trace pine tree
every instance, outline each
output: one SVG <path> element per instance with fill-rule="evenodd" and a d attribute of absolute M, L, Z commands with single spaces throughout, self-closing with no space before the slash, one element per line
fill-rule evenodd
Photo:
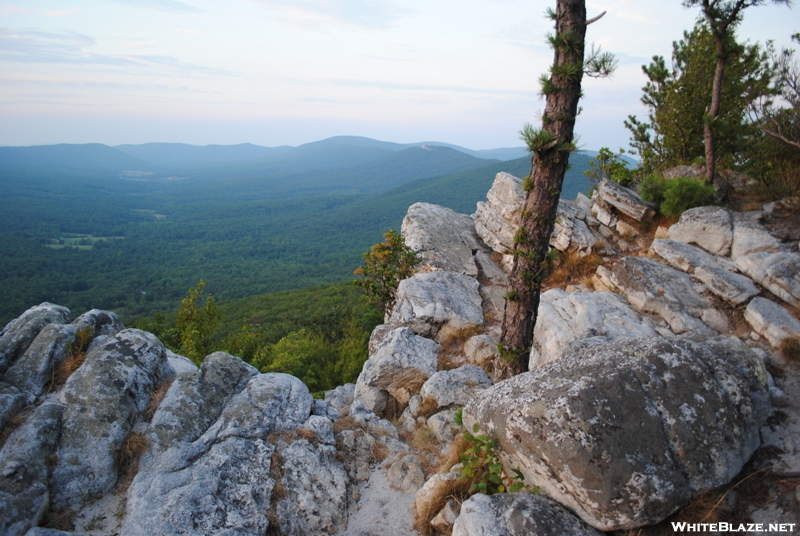
<path fill-rule="evenodd" d="M 520 134 L 533 154 L 531 175 L 524 182 L 525 197 L 520 226 L 515 239 L 514 261 L 506 301 L 500 345 L 502 356 L 496 367 L 500 377 L 519 373 L 527 369 L 529 355 L 540 297 L 541 285 L 547 266 L 546 256 L 555 222 L 556 212 L 570 153 L 575 150 L 573 133 L 581 91 L 582 75 L 608 76 L 616 65 L 612 55 L 592 50 L 588 58 L 584 57 L 586 27 L 600 17 L 586 21 L 585 0 L 558 0 L 555 12 L 549 9 L 548 15 L 555 23 L 555 34 L 547 37 L 554 52 L 554 61 L 549 74 L 541 77 L 541 94 L 547 99 L 540 129 L 526 124 Z"/>

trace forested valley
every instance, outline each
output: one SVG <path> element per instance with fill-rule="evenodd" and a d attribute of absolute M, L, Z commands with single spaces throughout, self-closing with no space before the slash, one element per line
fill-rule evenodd
<path fill-rule="evenodd" d="M 220 346 L 229 335 L 250 329 L 261 342 L 276 342 L 297 329 L 318 330 L 320 315 L 339 314 L 342 326 L 328 318 L 327 340 L 343 340 L 343 333 L 360 325 L 366 334 L 381 319 L 349 282 L 363 255 L 390 228 L 398 230 L 409 205 L 420 201 L 437 203 L 467 214 L 475 211 L 476 202 L 484 199 L 496 173 L 503 170 L 521 177 L 529 172 L 530 161 L 522 148 L 470 154 L 444 145 L 398 145 L 361 138 L 340 137 L 295 148 L 266 148 L 248 145 L 199 147 L 176 144 L 149 144 L 137 146 L 67 145 L 0 149 L 0 243 L 5 254 L 0 258 L 0 284 L 4 290 L 0 306 L 0 323 L 5 324 L 31 306 L 46 301 L 64 305 L 78 313 L 94 308 L 116 311 L 128 326 L 139 322 L 166 337 L 182 298 L 201 280 L 205 282 L 204 294 L 214 296 L 223 314 L 215 345 Z M 589 188 L 584 172 L 590 156 L 577 155 L 563 195 L 570 197 Z M 286 312 L 271 317 L 262 295 L 309 287 L 316 290 L 265 298 Z M 317 298 L 322 291 L 338 297 L 326 304 Z M 317 308 L 300 304 L 305 298 Z"/>

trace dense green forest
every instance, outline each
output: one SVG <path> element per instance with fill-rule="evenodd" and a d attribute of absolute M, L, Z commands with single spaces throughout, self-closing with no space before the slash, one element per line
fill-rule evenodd
<path fill-rule="evenodd" d="M 531 167 L 527 157 L 504 162 L 478 158 L 447 147 L 395 146 L 356 137 L 356 146 L 342 145 L 348 138 L 328 144 L 322 142 L 252 157 L 253 146 L 239 149 L 230 157 L 216 153 L 196 160 L 208 163 L 193 170 L 169 159 L 169 144 L 154 144 L 146 149 L 159 153 L 154 163 L 143 160 L 152 155 L 127 146 L 128 153 L 101 145 L 0 148 L 0 240 L 4 253 L 0 260 L 0 283 L 5 292 L 0 304 L 0 325 L 43 300 L 68 306 L 78 313 L 94 307 L 120 312 L 126 322 L 145 315 L 175 310 L 188 289 L 201 279 L 207 282 L 207 291 L 222 302 L 268 293 L 348 280 L 365 252 L 389 228 L 398 229 L 409 204 L 420 201 L 440 204 L 465 213 L 474 213 L 476 202 L 484 199 L 497 171 L 525 176 Z M 563 196 L 572 197 L 589 186 L 582 173 L 590 157 L 577 154 Z M 294 173 L 281 162 L 288 160 L 319 168 Z M 254 173 L 258 163 L 278 169 L 275 175 Z M 179 161 L 192 146 L 178 146 L 172 158 Z M 302 154 L 292 160 L 288 156 L 297 151 Z"/>

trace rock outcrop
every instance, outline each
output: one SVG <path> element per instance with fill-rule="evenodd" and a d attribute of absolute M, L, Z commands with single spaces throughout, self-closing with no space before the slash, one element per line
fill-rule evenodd
<path fill-rule="evenodd" d="M 482 431 L 499 439 L 507 465 L 520 468 L 529 482 L 536 482 L 546 495 L 570 508 L 589 524 L 604 531 L 634 528 L 660 521 L 689 502 L 692 496 L 731 481 L 760 444 L 759 430 L 768 415 L 770 407 L 766 372 L 759 358 L 743 345 L 724 340 L 703 345 L 685 340 L 648 338 L 624 339 L 587 347 L 528 373 L 522 374 L 478 394 L 465 408 L 465 423 L 478 423 Z"/>
<path fill-rule="evenodd" d="M 280 373 L 262 374 L 235 356 L 216 351 L 198 365 L 166 349 L 152 334 L 125 328 L 115 314 L 94 309 L 71 321 L 68 309 L 48 303 L 32 307 L 0 332 L 0 534 L 38 536 L 69 533 L 37 526 L 45 519 L 74 517 L 76 530 L 106 518 L 107 527 L 90 534 L 303 535 L 383 533 L 412 536 L 412 512 L 429 519 L 437 531 L 463 536 L 546 534 L 597 536 L 599 531 L 633 529 L 661 521 L 702 492 L 729 484 L 764 440 L 789 474 L 800 470 L 795 438 L 800 425 L 798 377 L 775 350 L 800 334 L 800 260 L 793 232 L 773 236 L 762 223 L 769 211 L 742 214 L 718 207 L 693 208 L 653 240 L 643 232 L 654 211 L 633 192 L 604 179 L 592 196 L 560 201 L 551 247 L 570 253 L 564 257 L 602 262 L 593 278 L 543 292 L 528 372 L 493 385 L 506 286 L 523 193 L 520 179 L 502 172 L 472 217 L 422 202 L 411 206 L 401 228 L 407 243 L 422 259 L 418 273 L 400 283 L 395 306 L 369 339 L 369 355 L 355 384 L 342 385 L 315 401 L 299 379 Z M 463 484 L 457 465 L 430 473 L 461 431 L 454 418 L 462 407 L 465 423 L 498 440 L 497 448 L 506 468 L 520 468 L 528 485 L 541 487 L 542 494 L 476 495 L 462 503 L 441 499 Z M 109 504 L 125 505 L 115 529 L 110 527 Z M 769 510 L 776 521 L 783 510 Z"/>

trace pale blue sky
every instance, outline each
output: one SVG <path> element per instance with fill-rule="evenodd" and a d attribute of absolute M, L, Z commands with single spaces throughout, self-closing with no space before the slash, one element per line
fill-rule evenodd
<path fill-rule="evenodd" d="M 522 145 L 517 133 L 525 122 L 535 123 L 543 102 L 537 96 L 539 75 L 547 69 L 553 54 L 543 42 L 552 25 L 542 14 L 556 2 L 502 0 L 103 0 L 0 0 L 0 146 L 95 142 L 107 144 L 158 142 L 217 144 L 297 145 L 336 135 L 357 135 L 401 143 L 435 140 L 481 149 Z M 583 109 L 577 128 L 584 149 L 627 147 L 628 135 L 621 122 L 629 114 L 645 115 L 639 101 L 645 78 L 640 69 L 655 53 L 669 57 L 672 43 L 693 25 L 699 11 L 682 8 L 680 0 L 587 0 L 589 17 L 608 11 L 605 17 L 589 27 L 588 40 L 617 55 L 620 68 L 611 80 L 585 80 Z M 789 35 L 800 30 L 800 8 L 770 5 L 748 9 L 739 35 L 752 41 L 774 40 L 780 45 L 790 45 Z"/>

